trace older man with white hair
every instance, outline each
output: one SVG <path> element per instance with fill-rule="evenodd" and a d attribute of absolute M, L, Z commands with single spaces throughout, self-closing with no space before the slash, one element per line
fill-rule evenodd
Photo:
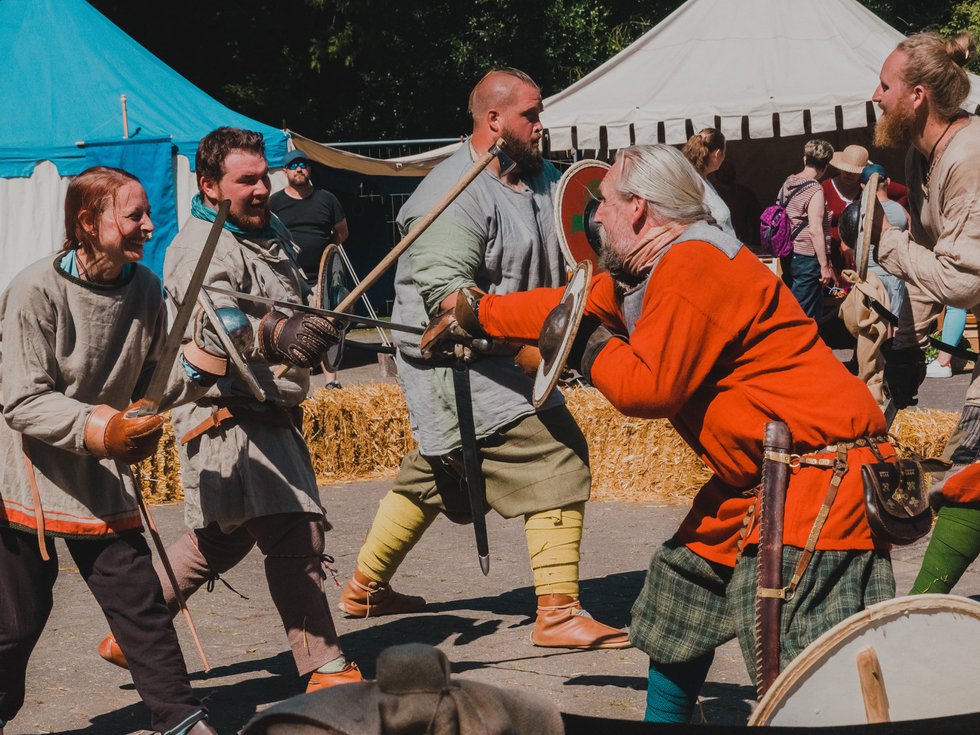
<path fill-rule="evenodd" d="M 783 666 L 825 630 L 864 607 L 892 596 L 895 586 L 886 545 L 872 534 L 865 516 L 860 467 L 877 459 L 866 441 L 885 434 L 885 420 L 864 384 L 848 373 L 824 343 L 787 288 L 739 242 L 717 228 L 703 203 L 702 181 L 683 156 L 671 147 L 658 145 L 624 148 L 602 182 L 596 219 L 604 233 L 600 263 L 608 270 L 592 279 L 583 322 L 569 361 L 624 414 L 646 418 L 667 418 L 715 474 L 701 489 L 676 534 L 654 554 L 643 590 L 632 610 L 631 641 L 650 656 L 647 720 L 688 722 L 717 646 L 737 636 L 754 678 L 754 605 L 756 594 L 758 532 L 753 523 L 763 462 L 762 438 L 766 422 L 780 420 L 788 424 L 794 443 L 791 452 L 804 458 L 789 480 L 783 535 L 783 580 L 804 569 L 795 596 L 781 607 L 781 659 Z M 533 341 L 562 292 L 553 288 L 506 295 L 467 294 L 456 311 L 459 329 L 473 335 Z M 895 454 L 886 441 L 874 441 L 875 449 L 887 460 Z"/>

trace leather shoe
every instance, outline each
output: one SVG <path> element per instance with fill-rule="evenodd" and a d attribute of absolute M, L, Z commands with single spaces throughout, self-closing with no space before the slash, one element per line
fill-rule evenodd
<path fill-rule="evenodd" d="M 100 643 L 97 649 L 99 656 L 108 662 L 125 669 L 129 668 L 127 659 L 113 636 L 110 632 Z"/>
<path fill-rule="evenodd" d="M 338 608 L 351 617 L 363 618 L 420 612 L 424 609 L 426 602 L 422 597 L 402 594 L 394 591 L 389 584 L 375 581 L 368 578 L 356 569 L 354 575 L 349 579 L 341 595 Z"/>
<path fill-rule="evenodd" d="M 545 595 L 538 598 L 537 618 L 534 629 L 531 634 L 531 641 L 534 646 L 580 649 L 621 649 L 631 647 L 627 631 L 613 628 L 597 621 L 581 607 L 579 600 L 568 595 Z"/>
<path fill-rule="evenodd" d="M 339 685 L 365 681 L 355 662 L 348 662 L 340 672 L 330 673 L 313 672 L 310 678 L 306 690 L 306 694 L 319 690 Z"/>

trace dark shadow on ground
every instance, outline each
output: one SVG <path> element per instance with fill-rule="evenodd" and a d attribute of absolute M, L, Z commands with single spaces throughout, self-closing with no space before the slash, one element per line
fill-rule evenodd
<path fill-rule="evenodd" d="M 629 621 L 630 608 L 641 590 L 646 571 L 633 571 L 614 574 L 580 581 L 580 595 L 583 606 L 596 618 L 607 624 L 618 628 L 625 627 Z M 471 610 L 501 615 L 525 615 L 525 620 L 519 625 L 533 625 L 535 617 L 536 599 L 533 587 L 521 587 L 499 595 L 468 598 L 428 604 L 426 611 L 430 613 L 440 613 L 467 610 Z"/>

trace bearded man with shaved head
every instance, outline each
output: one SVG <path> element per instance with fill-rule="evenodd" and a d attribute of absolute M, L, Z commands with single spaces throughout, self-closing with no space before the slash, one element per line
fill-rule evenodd
<path fill-rule="evenodd" d="M 498 139 L 503 138 L 506 153 L 517 165 L 502 172 L 498 159 L 492 162 L 399 259 L 396 280 L 396 299 L 392 319 L 405 323 L 420 323 L 455 305 L 456 294 L 463 286 L 500 294 L 565 284 L 566 268 L 555 231 L 553 193 L 560 174 L 540 153 L 542 98 L 538 85 L 524 72 L 509 68 L 491 71 L 477 83 L 468 100 L 474 132 L 455 154 L 432 170 L 398 214 L 398 224 L 404 235 L 430 210 Z M 476 433 L 486 486 L 486 504 L 505 518 L 523 517 L 537 600 L 537 620 L 530 640 L 537 646 L 572 648 L 624 648 L 630 645 L 626 633 L 593 620 L 579 604 L 579 557 L 585 505 L 591 488 L 587 442 L 557 391 L 537 410 L 530 401 L 533 382 L 516 363 L 514 350 L 497 348 L 469 368 Z M 417 336 L 397 336 L 397 364 L 418 448 L 406 455 L 390 492 L 383 498 L 358 558 L 356 572 L 343 591 L 339 608 L 354 618 L 422 611 L 426 604 L 422 597 L 394 592 L 389 583 L 405 557 L 440 513 L 457 523 L 472 522 L 466 490 L 451 368 L 427 361 L 420 353 Z"/>

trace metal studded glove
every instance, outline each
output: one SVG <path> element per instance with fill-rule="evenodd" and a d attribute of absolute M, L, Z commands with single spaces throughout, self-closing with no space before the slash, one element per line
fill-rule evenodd
<path fill-rule="evenodd" d="M 283 362 L 303 368 L 310 368 L 319 363 L 327 349 L 339 341 L 339 333 L 330 320 L 311 314 L 298 313 L 288 317 L 281 312 L 274 310 L 267 313 L 260 321 L 258 332 L 258 341 L 261 354 L 270 362 Z"/>

